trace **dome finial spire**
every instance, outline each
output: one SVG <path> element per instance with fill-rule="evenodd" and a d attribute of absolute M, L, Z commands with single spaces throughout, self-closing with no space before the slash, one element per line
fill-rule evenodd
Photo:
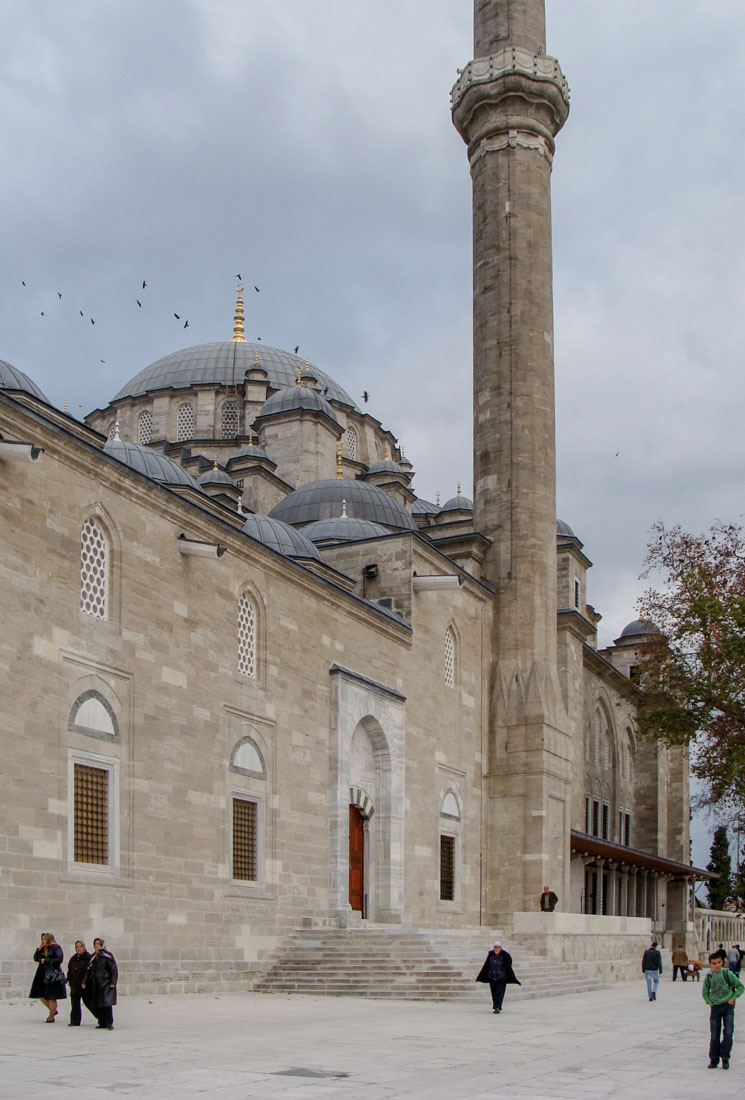
<path fill-rule="evenodd" d="M 298 365 L 296 373 L 296 384 L 299 388 L 302 384 L 301 378 L 302 368 Z"/>
<path fill-rule="evenodd" d="M 342 480 L 343 476 L 342 442 L 340 438 L 337 444 L 337 451 L 336 455 L 337 463 L 337 478 Z"/>
<path fill-rule="evenodd" d="M 243 323 L 244 319 L 243 302 L 242 294 L 244 289 L 243 283 L 238 283 L 236 290 L 237 296 L 234 320 L 234 332 L 231 342 L 246 342 L 244 334 L 244 327 Z"/>

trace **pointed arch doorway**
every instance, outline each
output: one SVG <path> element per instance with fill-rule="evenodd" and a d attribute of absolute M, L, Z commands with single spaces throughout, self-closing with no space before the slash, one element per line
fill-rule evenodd
<path fill-rule="evenodd" d="M 361 917 L 366 917 L 367 911 L 365 892 L 365 820 L 358 806 L 350 803 L 349 808 L 349 903 L 352 910 L 360 913 Z"/>

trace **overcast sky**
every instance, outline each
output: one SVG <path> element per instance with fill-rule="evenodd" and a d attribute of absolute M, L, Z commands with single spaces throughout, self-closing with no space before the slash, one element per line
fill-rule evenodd
<path fill-rule="evenodd" d="M 246 336 L 288 350 L 296 346 L 356 397 L 369 390 L 367 410 L 395 432 L 416 469 L 415 490 L 426 498 L 472 492 L 470 185 L 465 149 L 449 119 L 449 92 L 457 72 L 472 56 L 472 4 L 465 0 L 37 0 L 0 0 L 0 197 L 0 356 L 30 375 L 53 402 L 78 416 L 105 404 L 128 378 L 162 355 L 191 344 L 230 338 L 236 274 L 248 285 Z M 739 0 L 547 0 L 548 52 L 558 58 L 573 90 L 570 117 L 557 142 L 553 187 L 559 515 L 574 528 L 594 563 L 587 596 L 603 615 L 600 642 L 607 645 L 634 616 L 647 531 L 656 518 L 700 530 L 716 519 L 741 519 L 744 458 L 742 349 L 745 335 L 745 200 L 741 73 L 745 70 L 745 5 Z"/>

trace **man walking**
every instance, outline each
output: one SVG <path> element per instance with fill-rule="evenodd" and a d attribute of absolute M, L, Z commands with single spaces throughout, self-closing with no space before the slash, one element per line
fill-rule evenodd
<path fill-rule="evenodd" d="M 709 1069 L 717 1068 L 720 1058 L 724 1071 L 729 1069 L 734 1027 L 735 1002 L 745 989 L 739 978 L 730 970 L 723 969 L 724 951 L 718 951 L 709 955 L 710 970 L 704 980 L 702 987 L 702 997 L 710 1007 L 710 1024 Z"/>
<path fill-rule="evenodd" d="M 514 974 L 511 955 L 502 948 L 501 942 L 497 941 L 489 952 L 476 980 L 490 985 L 494 1014 L 500 1014 L 507 984 L 521 984 Z"/>
<path fill-rule="evenodd" d="M 651 947 L 647 948 L 643 954 L 642 963 L 642 970 L 646 979 L 649 1002 L 656 1001 L 656 994 L 659 983 L 659 979 L 662 973 L 662 960 L 661 955 L 657 947 L 657 941 L 652 941 Z"/>
<path fill-rule="evenodd" d="M 551 891 L 546 884 L 540 897 L 540 910 L 544 912 L 553 912 L 559 900 L 555 892 Z"/>

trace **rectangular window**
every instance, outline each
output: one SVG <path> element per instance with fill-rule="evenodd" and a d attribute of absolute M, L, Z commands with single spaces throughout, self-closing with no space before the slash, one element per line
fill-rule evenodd
<path fill-rule="evenodd" d="M 624 842 L 624 814 L 622 810 L 619 813 L 618 843 L 623 844 Z"/>
<path fill-rule="evenodd" d="M 258 807 L 256 801 L 237 797 L 233 797 L 233 879 L 255 882 L 259 879 L 258 858 Z"/>
<path fill-rule="evenodd" d="M 631 816 L 629 812 L 624 815 L 624 844 L 629 848 L 631 844 Z"/>
<path fill-rule="evenodd" d="M 600 804 L 598 800 L 593 800 L 592 807 L 592 835 L 597 837 L 600 836 Z"/>
<path fill-rule="evenodd" d="M 451 901 L 455 899 L 455 836 L 440 835 L 440 900 Z"/>
<path fill-rule="evenodd" d="M 68 760 L 68 810 L 70 826 L 68 832 L 68 861 L 81 869 L 110 872 L 118 870 L 119 823 L 118 818 L 118 761 L 71 749 Z"/>
<path fill-rule="evenodd" d="M 575 608 L 580 609 L 580 583 L 579 579 L 575 577 L 574 580 L 574 604 Z"/>
<path fill-rule="evenodd" d="M 591 834 L 592 827 L 591 818 L 591 800 L 588 795 L 585 798 L 585 831 L 587 834 Z"/>
<path fill-rule="evenodd" d="M 610 806 L 605 802 L 602 807 L 602 839 L 606 840 L 610 839 Z"/>

